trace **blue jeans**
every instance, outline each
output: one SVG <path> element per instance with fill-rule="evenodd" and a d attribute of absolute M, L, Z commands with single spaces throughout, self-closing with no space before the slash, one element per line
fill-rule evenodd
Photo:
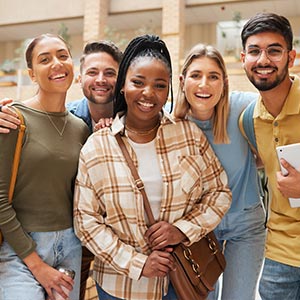
<path fill-rule="evenodd" d="M 271 260 L 266 258 L 264 264 L 262 276 L 260 281 L 259 290 L 262 300 L 280 300 L 284 299 L 293 300 L 300 300 L 300 267 L 291 266 Z"/>
<path fill-rule="evenodd" d="M 225 253 L 224 251 L 227 264 L 223 276 L 221 296 L 221 300 L 254 300 L 255 298 L 257 284 L 263 262 L 266 230 L 264 225 L 265 217 L 265 211 L 261 204 L 257 204 L 252 207 L 245 209 L 240 212 L 235 212 L 225 215 L 215 231 L 217 238 L 222 246 L 224 243 Z M 213 300 L 218 300 L 219 284 L 217 284 L 214 291 L 209 294 L 208 299 Z"/>
<path fill-rule="evenodd" d="M 104 300 L 122 300 L 122 299 L 115 297 L 107 293 L 96 283 L 96 286 L 99 299 Z M 177 296 L 171 283 L 170 282 L 167 295 L 163 296 L 162 300 L 177 300 Z"/>
<path fill-rule="evenodd" d="M 81 244 L 74 233 L 73 228 L 62 230 L 63 231 L 45 232 L 33 232 L 29 233 L 32 238 L 37 244 L 36 251 L 44 262 L 53 267 L 61 266 L 72 269 L 76 272 L 74 287 L 69 297 L 70 300 L 78 300 L 79 298 L 80 275 L 81 261 Z M 27 267 L 5 240 L 0 249 L 0 300 L 46 300 L 46 293 L 44 289 L 34 277 Z"/>

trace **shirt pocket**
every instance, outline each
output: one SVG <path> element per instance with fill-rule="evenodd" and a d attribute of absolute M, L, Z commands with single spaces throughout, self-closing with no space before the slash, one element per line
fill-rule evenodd
<path fill-rule="evenodd" d="M 202 192 L 201 165 L 204 163 L 199 155 L 191 155 L 189 156 L 184 156 L 179 158 L 180 169 L 181 177 L 181 188 L 183 192 L 188 196 L 188 200 L 197 201 L 201 196 Z"/>

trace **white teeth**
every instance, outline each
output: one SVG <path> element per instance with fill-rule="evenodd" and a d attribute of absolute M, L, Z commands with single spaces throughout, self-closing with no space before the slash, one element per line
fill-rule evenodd
<path fill-rule="evenodd" d="M 100 91 L 105 92 L 109 89 L 105 88 L 94 88 L 94 91 Z"/>
<path fill-rule="evenodd" d="M 52 79 L 59 79 L 65 77 L 65 74 L 58 74 L 54 76 L 52 76 Z"/>
<path fill-rule="evenodd" d="M 257 73 L 265 75 L 265 74 L 269 74 L 273 72 L 272 70 L 257 70 Z"/>
<path fill-rule="evenodd" d="M 155 105 L 147 102 L 139 102 L 139 104 L 145 107 L 152 107 Z"/>
<path fill-rule="evenodd" d="M 208 98 L 212 95 L 208 94 L 201 94 L 197 93 L 196 96 L 199 97 L 204 98 Z"/>

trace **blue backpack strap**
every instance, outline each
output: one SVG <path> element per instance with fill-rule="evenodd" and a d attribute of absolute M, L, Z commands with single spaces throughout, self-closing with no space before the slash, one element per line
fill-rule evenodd
<path fill-rule="evenodd" d="M 252 101 L 245 109 L 241 114 L 239 118 L 239 127 L 242 134 L 246 139 L 253 153 L 258 157 L 258 152 L 254 128 L 254 124 L 253 115 L 256 101 Z M 269 195 L 268 184 L 268 179 L 263 168 L 258 171 L 259 178 L 258 182 L 261 196 L 266 212 L 265 227 L 268 219 Z"/>
<path fill-rule="evenodd" d="M 253 114 L 256 101 L 252 101 L 241 114 L 239 120 L 239 127 L 242 134 L 246 139 L 248 142 L 250 146 L 252 151 L 256 154 L 257 152 L 257 146 L 254 129 L 254 125 Z"/>

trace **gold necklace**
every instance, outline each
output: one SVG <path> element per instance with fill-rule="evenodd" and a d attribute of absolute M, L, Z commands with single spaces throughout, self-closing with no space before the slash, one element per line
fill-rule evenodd
<path fill-rule="evenodd" d="M 128 131 L 138 135 L 144 136 L 148 135 L 153 132 L 159 127 L 160 123 L 158 122 L 152 129 L 143 131 L 144 130 L 139 131 L 132 128 L 125 124 L 125 129 Z"/>
<path fill-rule="evenodd" d="M 66 127 L 68 119 L 67 121 L 67 114 L 65 115 L 64 120 L 64 124 L 61 130 L 58 129 L 58 128 L 46 110 L 45 107 L 44 107 L 39 99 L 37 99 L 44 112 L 45 112 L 50 122 L 55 129 L 59 135 L 61 137 L 62 137 Z"/>

